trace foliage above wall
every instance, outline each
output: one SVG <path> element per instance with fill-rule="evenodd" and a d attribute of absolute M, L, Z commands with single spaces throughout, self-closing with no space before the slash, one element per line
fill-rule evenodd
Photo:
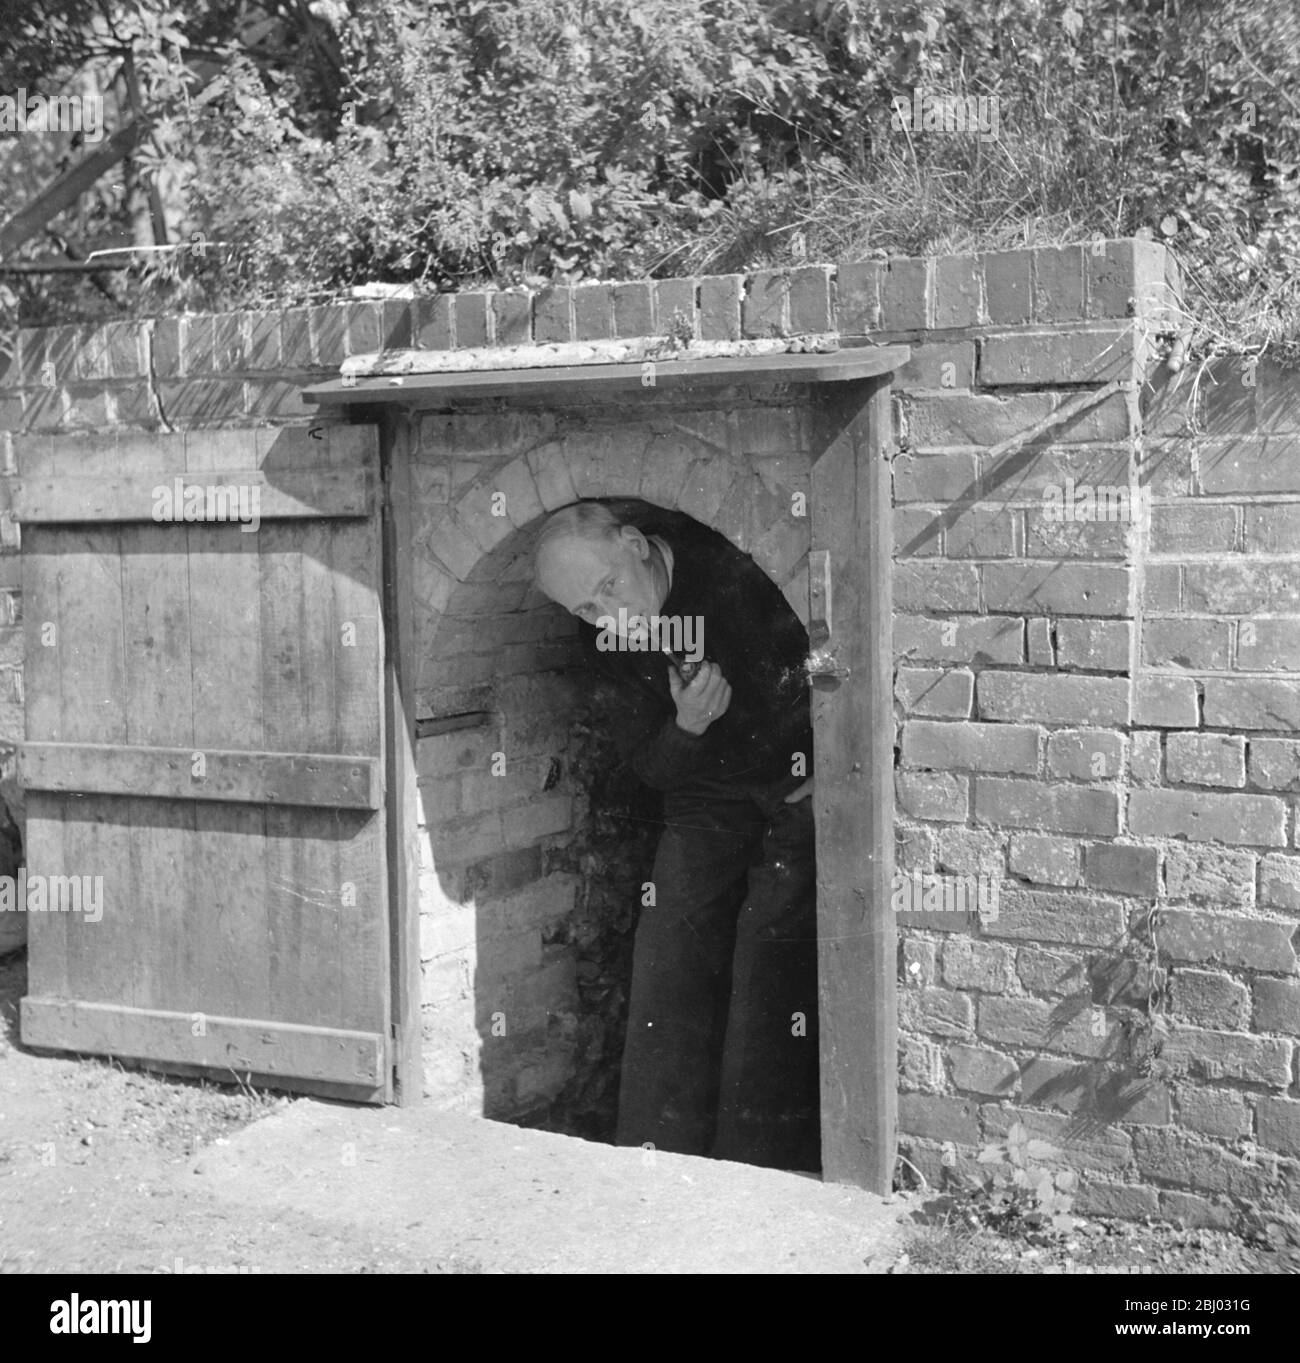
<path fill-rule="evenodd" d="M 1300 341 L 1300 19 L 1292 0 L 965 0 L 953 4 L 842 0 L 353 0 L 104 4 L 0 5 L 0 86 L 57 92 L 91 76 L 107 96 L 109 130 L 134 117 L 145 132 L 132 152 L 7 257 L 81 259 L 95 246 L 171 246 L 114 275 L 8 277 L 27 324 L 83 316 L 318 300 L 377 279 L 435 289 L 722 272 L 881 253 L 913 255 L 1148 233 L 1174 244 L 1191 280 L 1202 350 L 1270 346 L 1285 357 Z M 67 134 L 30 134 L 0 140 L 0 165 L 24 202 L 77 159 Z M 979 129 L 899 126 L 894 99 L 917 109 L 933 95 L 983 98 Z"/>

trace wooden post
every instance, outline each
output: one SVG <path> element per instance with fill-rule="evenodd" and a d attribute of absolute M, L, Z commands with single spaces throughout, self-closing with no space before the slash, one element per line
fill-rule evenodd
<path fill-rule="evenodd" d="M 393 1017 L 396 1030 L 393 1046 L 396 1102 L 405 1106 L 419 1103 L 423 1095 L 422 996 L 419 944 L 419 831 L 414 694 L 415 660 L 411 467 L 414 418 L 404 409 L 385 408 L 380 426 L 380 452 L 385 495 L 383 501 L 386 739 L 389 786 L 387 791 Z"/>
<path fill-rule="evenodd" d="M 823 1177 L 828 1182 L 853 1184 L 884 1195 L 891 1190 L 895 1157 L 896 1093 L 896 934 L 891 901 L 893 853 L 893 749 L 891 607 L 892 534 L 889 450 L 892 442 L 889 376 L 813 389 L 817 434 L 812 472 L 812 562 L 830 566 L 819 582 L 820 633 L 825 633 L 814 674 L 815 804 L 818 881 L 819 1001 Z"/>

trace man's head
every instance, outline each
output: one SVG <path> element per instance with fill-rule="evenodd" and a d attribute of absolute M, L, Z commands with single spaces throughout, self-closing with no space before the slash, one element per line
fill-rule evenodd
<path fill-rule="evenodd" d="M 587 623 L 595 624 L 604 616 L 618 624 L 622 608 L 624 621 L 636 616 L 648 618 L 659 613 L 666 595 L 666 586 L 655 571 L 655 557 L 648 539 L 633 526 L 622 524 L 608 507 L 596 502 L 578 502 L 555 512 L 542 527 L 535 550 L 535 581 L 542 592 Z"/>

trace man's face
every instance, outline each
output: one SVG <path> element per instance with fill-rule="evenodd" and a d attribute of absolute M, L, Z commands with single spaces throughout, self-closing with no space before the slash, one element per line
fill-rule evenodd
<path fill-rule="evenodd" d="M 589 624 L 595 625 L 603 617 L 611 617 L 614 628 L 621 626 L 620 609 L 626 613 L 622 620 L 657 615 L 665 596 L 654 575 L 651 547 L 643 535 L 632 526 L 623 526 L 617 536 L 603 542 L 572 537 L 555 540 L 545 548 L 538 562 L 538 586 L 546 595 Z M 643 631 L 627 631 L 634 635 Z"/>

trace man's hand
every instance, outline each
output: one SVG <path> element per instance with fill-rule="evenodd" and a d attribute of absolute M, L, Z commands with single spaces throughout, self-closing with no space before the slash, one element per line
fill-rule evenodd
<path fill-rule="evenodd" d="M 783 799 L 785 803 L 795 803 L 800 801 L 805 798 L 813 792 L 814 784 L 814 778 L 809 778 Z"/>
<path fill-rule="evenodd" d="M 733 691 L 716 663 L 705 662 L 689 684 L 683 682 L 676 668 L 669 666 L 668 675 L 671 694 L 677 709 L 677 726 L 694 735 L 702 735 L 713 722 L 726 713 Z"/>

